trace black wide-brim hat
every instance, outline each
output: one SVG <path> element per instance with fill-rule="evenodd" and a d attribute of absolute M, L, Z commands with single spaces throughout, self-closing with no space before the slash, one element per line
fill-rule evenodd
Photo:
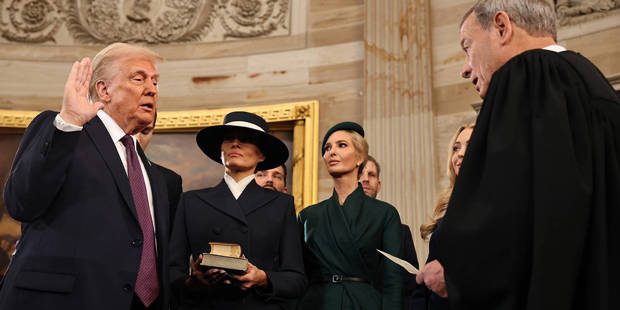
<path fill-rule="evenodd" d="M 241 111 L 235 111 L 227 114 L 224 119 L 223 125 L 207 127 L 199 131 L 196 137 L 197 144 L 204 153 L 215 162 L 222 164 L 221 155 L 221 145 L 226 134 L 232 131 L 241 131 L 252 137 L 252 143 L 258 147 L 266 159 L 257 165 L 257 170 L 265 170 L 277 167 L 285 163 L 288 158 L 289 153 L 285 144 L 279 139 L 268 133 L 268 126 L 266 121 L 261 117 L 252 113 Z"/>

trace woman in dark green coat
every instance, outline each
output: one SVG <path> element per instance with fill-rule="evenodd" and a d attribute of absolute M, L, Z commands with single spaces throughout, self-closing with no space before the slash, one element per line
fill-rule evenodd
<path fill-rule="evenodd" d="M 298 309 L 402 309 L 402 276 L 400 267 L 383 257 L 377 250 L 377 248 L 396 256 L 401 256 L 401 224 L 399 216 L 395 208 L 387 203 L 368 197 L 357 180 L 358 168 L 368 157 L 368 145 L 363 137 L 364 133 L 362 127 L 355 123 L 346 122 L 335 125 L 327 133 L 323 141 L 323 158 L 328 170 L 334 181 L 334 191 L 332 197 L 317 204 L 306 208 L 299 213 L 298 220 L 303 238 L 305 268 L 310 284 L 305 296 L 299 302 Z"/>

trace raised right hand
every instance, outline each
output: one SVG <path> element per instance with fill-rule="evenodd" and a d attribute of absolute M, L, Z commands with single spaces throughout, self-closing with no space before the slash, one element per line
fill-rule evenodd
<path fill-rule="evenodd" d="M 82 126 L 93 118 L 96 114 L 98 110 L 103 108 L 104 104 L 101 102 L 96 102 L 92 105 L 88 100 L 87 95 L 90 81 L 92 76 L 92 70 L 89 58 L 84 58 L 79 62 L 76 61 L 73 65 L 65 86 L 63 100 L 60 115 L 65 122 L 78 126 Z"/>

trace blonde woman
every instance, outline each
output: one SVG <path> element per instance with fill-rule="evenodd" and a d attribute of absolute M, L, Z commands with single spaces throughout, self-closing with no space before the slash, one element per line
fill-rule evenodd
<path fill-rule="evenodd" d="M 298 218 L 303 237 L 304 261 L 310 285 L 305 295 L 299 303 L 299 308 L 315 310 L 322 309 L 402 309 L 402 274 L 398 266 L 388 261 L 376 249 L 382 250 L 396 256 L 401 256 L 402 235 L 400 218 L 395 208 L 386 203 L 367 196 L 357 178 L 359 166 L 368 158 L 368 145 L 363 137 L 364 131 L 360 125 L 350 122 L 336 124 L 327 132 L 323 140 L 322 149 L 324 162 L 334 183 L 334 191 L 332 197 L 301 211 Z M 381 285 L 376 281 L 380 276 L 383 280 Z"/>
<path fill-rule="evenodd" d="M 457 176 L 460 170 L 468 143 L 474 128 L 474 124 L 464 125 L 459 127 L 451 141 L 448 161 L 447 166 L 447 173 L 449 177 L 450 183 L 449 187 L 440 193 L 439 198 L 434 208 L 432 218 L 430 222 L 421 225 L 420 229 L 421 235 L 424 240 L 429 240 L 429 254 L 426 265 L 418 277 L 418 284 L 424 282 L 425 286 L 422 286 L 428 309 L 449 309 L 449 307 L 443 274 L 443 266 L 436 260 L 435 253 L 435 243 L 432 234 L 438 227 L 441 223 L 446 211 L 455 182 Z M 432 277 L 425 277 L 426 274 L 441 274 L 440 281 L 432 281 Z"/>

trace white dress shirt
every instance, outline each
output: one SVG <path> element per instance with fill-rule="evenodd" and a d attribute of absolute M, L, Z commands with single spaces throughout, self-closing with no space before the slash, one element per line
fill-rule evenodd
<path fill-rule="evenodd" d="M 556 44 L 554 45 L 550 45 L 544 48 L 543 49 L 556 52 L 562 52 L 568 50 L 562 46 Z"/>
<path fill-rule="evenodd" d="M 102 110 L 99 110 L 96 115 L 101 119 L 115 146 L 127 175 L 127 160 L 126 149 L 124 145 L 120 140 L 121 138 L 125 136 L 125 133 L 120 127 L 107 113 Z M 138 157 L 145 184 L 149 206 L 154 231 L 155 233 L 155 223 L 153 201 L 152 190 L 149 178 L 144 166 L 144 164 L 139 155 Z M 62 131 L 68 132 L 79 131 L 83 129 L 83 127 L 70 124 L 64 121 L 61 116 L 57 113 L 54 123 L 56 128 Z M 137 142 L 136 135 L 132 136 L 134 143 L 134 147 L 137 155 Z"/>
<path fill-rule="evenodd" d="M 242 179 L 238 182 L 235 181 L 232 177 L 225 173 L 224 175 L 224 179 L 230 190 L 235 198 L 237 200 L 247 186 L 254 178 L 254 174 L 252 174 Z"/>

